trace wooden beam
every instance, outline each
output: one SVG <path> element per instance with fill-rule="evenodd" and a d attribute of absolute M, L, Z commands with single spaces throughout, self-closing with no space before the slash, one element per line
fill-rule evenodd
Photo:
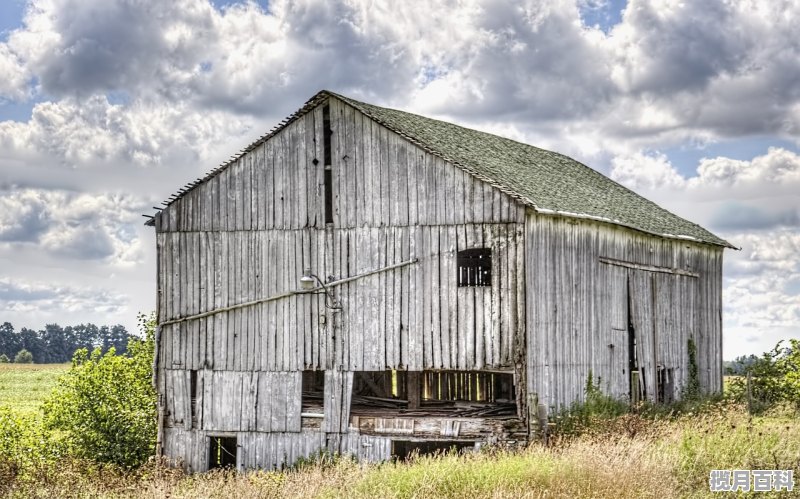
<path fill-rule="evenodd" d="M 421 376 L 419 371 L 407 371 L 407 387 L 408 409 L 415 409 L 419 408 L 421 391 Z"/>
<path fill-rule="evenodd" d="M 320 286 L 307 290 L 292 290 L 261 299 L 246 302 L 226 307 L 219 308 L 202 313 L 174 319 L 168 320 L 158 324 L 159 327 L 207 317 L 224 312 L 277 300 L 295 295 L 312 293 L 324 290 L 324 287 Z M 325 284 L 325 287 L 333 287 L 372 275 L 416 263 L 418 262 L 417 257 L 409 260 L 378 269 L 373 270 L 354 276 L 338 280 Z"/>
<path fill-rule="evenodd" d="M 640 270 L 652 272 L 664 273 L 676 275 L 680 275 L 689 277 L 698 278 L 699 274 L 691 271 L 669 267 L 662 267 L 645 264 L 624 261 L 606 257 L 599 257 L 599 262 L 611 265 Z"/>

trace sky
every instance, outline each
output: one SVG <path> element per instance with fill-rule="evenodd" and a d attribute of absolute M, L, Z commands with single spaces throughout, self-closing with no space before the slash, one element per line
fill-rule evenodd
<path fill-rule="evenodd" d="M 239 2 L 194 0 L 5 0 L 0 3 L 0 321 L 38 329 L 51 322 L 122 324 L 134 331 L 137 313 L 155 308 L 155 239 L 143 216 L 176 190 L 226 160 L 298 108 L 318 90 L 329 89 L 370 103 L 403 109 L 498 134 L 572 156 L 683 217 L 699 223 L 742 249 L 724 251 L 724 359 L 769 350 L 781 339 L 800 338 L 800 39 L 800 2 L 747 0 L 592 0 L 438 1 L 322 0 Z"/>

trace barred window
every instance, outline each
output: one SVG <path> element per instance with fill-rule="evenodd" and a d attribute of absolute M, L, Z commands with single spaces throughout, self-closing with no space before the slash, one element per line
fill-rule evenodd
<path fill-rule="evenodd" d="M 458 272 L 457 281 L 459 287 L 474 286 L 491 286 L 491 248 L 476 248 L 459 251 L 457 254 L 457 266 Z"/>

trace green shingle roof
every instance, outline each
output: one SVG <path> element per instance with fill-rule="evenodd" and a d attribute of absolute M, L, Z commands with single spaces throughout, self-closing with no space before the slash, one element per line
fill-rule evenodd
<path fill-rule="evenodd" d="M 231 164 L 330 97 L 342 100 L 371 118 L 433 154 L 439 156 L 492 185 L 541 213 L 551 213 L 571 217 L 594 219 L 628 227 L 667 238 L 690 240 L 732 248 L 736 247 L 702 227 L 675 215 L 572 158 L 502 137 L 402 111 L 367 104 L 329 91 L 323 90 L 307 101 L 304 106 L 266 134 L 205 176 L 189 183 L 163 204 L 168 206 L 200 184 L 217 175 Z M 151 216 L 145 225 L 153 225 L 154 220 Z"/>
<path fill-rule="evenodd" d="M 420 146 L 488 182 L 541 213 L 555 213 L 567 216 L 594 219 L 625 226 L 664 237 L 691 240 L 733 248 L 731 244 L 700 226 L 673 214 L 589 167 L 567 156 L 498 136 L 402 111 L 372 105 L 330 92 L 320 92 L 342 100 L 376 121 Z M 308 102 L 317 101 L 318 96 Z"/>

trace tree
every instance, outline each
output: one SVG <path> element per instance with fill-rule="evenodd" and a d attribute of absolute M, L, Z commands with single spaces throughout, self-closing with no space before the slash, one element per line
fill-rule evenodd
<path fill-rule="evenodd" d="M 9 363 L 10 361 L 8 357 L 4 354 L 0 354 L 0 363 Z"/>
<path fill-rule="evenodd" d="M 104 354 L 100 348 L 95 348 L 90 355 L 84 348 L 75 353 L 72 367 L 59 381 L 57 386 L 44 404 L 44 419 L 47 427 L 63 431 L 78 456 L 106 463 L 112 463 L 128 467 L 138 466 L 153 454 L 156 434 L 156 395 L 151 383 L 155 323 L 154 314 L 149 317 L 140 316 L 140 327 L 144 339 L 132 338 L 129 343 L 127 355 L 118 355 L 113 347 Z"/>
<path fill-rule="evenodd" d="M 21 349 L 15 356 L 14 362 L 19 364 L 28 363 L 33 363 L 33 356 L 29 351 L 25 349 Z"/>
<path fill-rule="evenodd" d="M 37 360 L 42 360 L 44 357 L 43 353 L 44 351 L 42 342 L 39 333 L 33 330 L 23 327 L 19 333 L 19 347 L 28 351 L 32 354 L 33 358 Z"/>
<path fill-rule="evenodd" d="M 800 340 L 792 339 L 789 347 L 784 347 L 782 340 L 770 351 L 765 353 L 749 362 L 745 371 L 745 376 L 731 379 L 729 389 L 732 397 L 743 402 L 747 402 L 749 407 L 752 412 L 758 413 L 783 402 L 794 406 L 796 410 L 800 411 Z"/>
<path fill-rule="evenodd" d="M 4 322 L 0 327 L 0 354 L 4 354 L 9 358 L 13 357 L 20 348 L 19 343 L 19 338 L 14 329 L 13 325 L 8 322 Z"/>

